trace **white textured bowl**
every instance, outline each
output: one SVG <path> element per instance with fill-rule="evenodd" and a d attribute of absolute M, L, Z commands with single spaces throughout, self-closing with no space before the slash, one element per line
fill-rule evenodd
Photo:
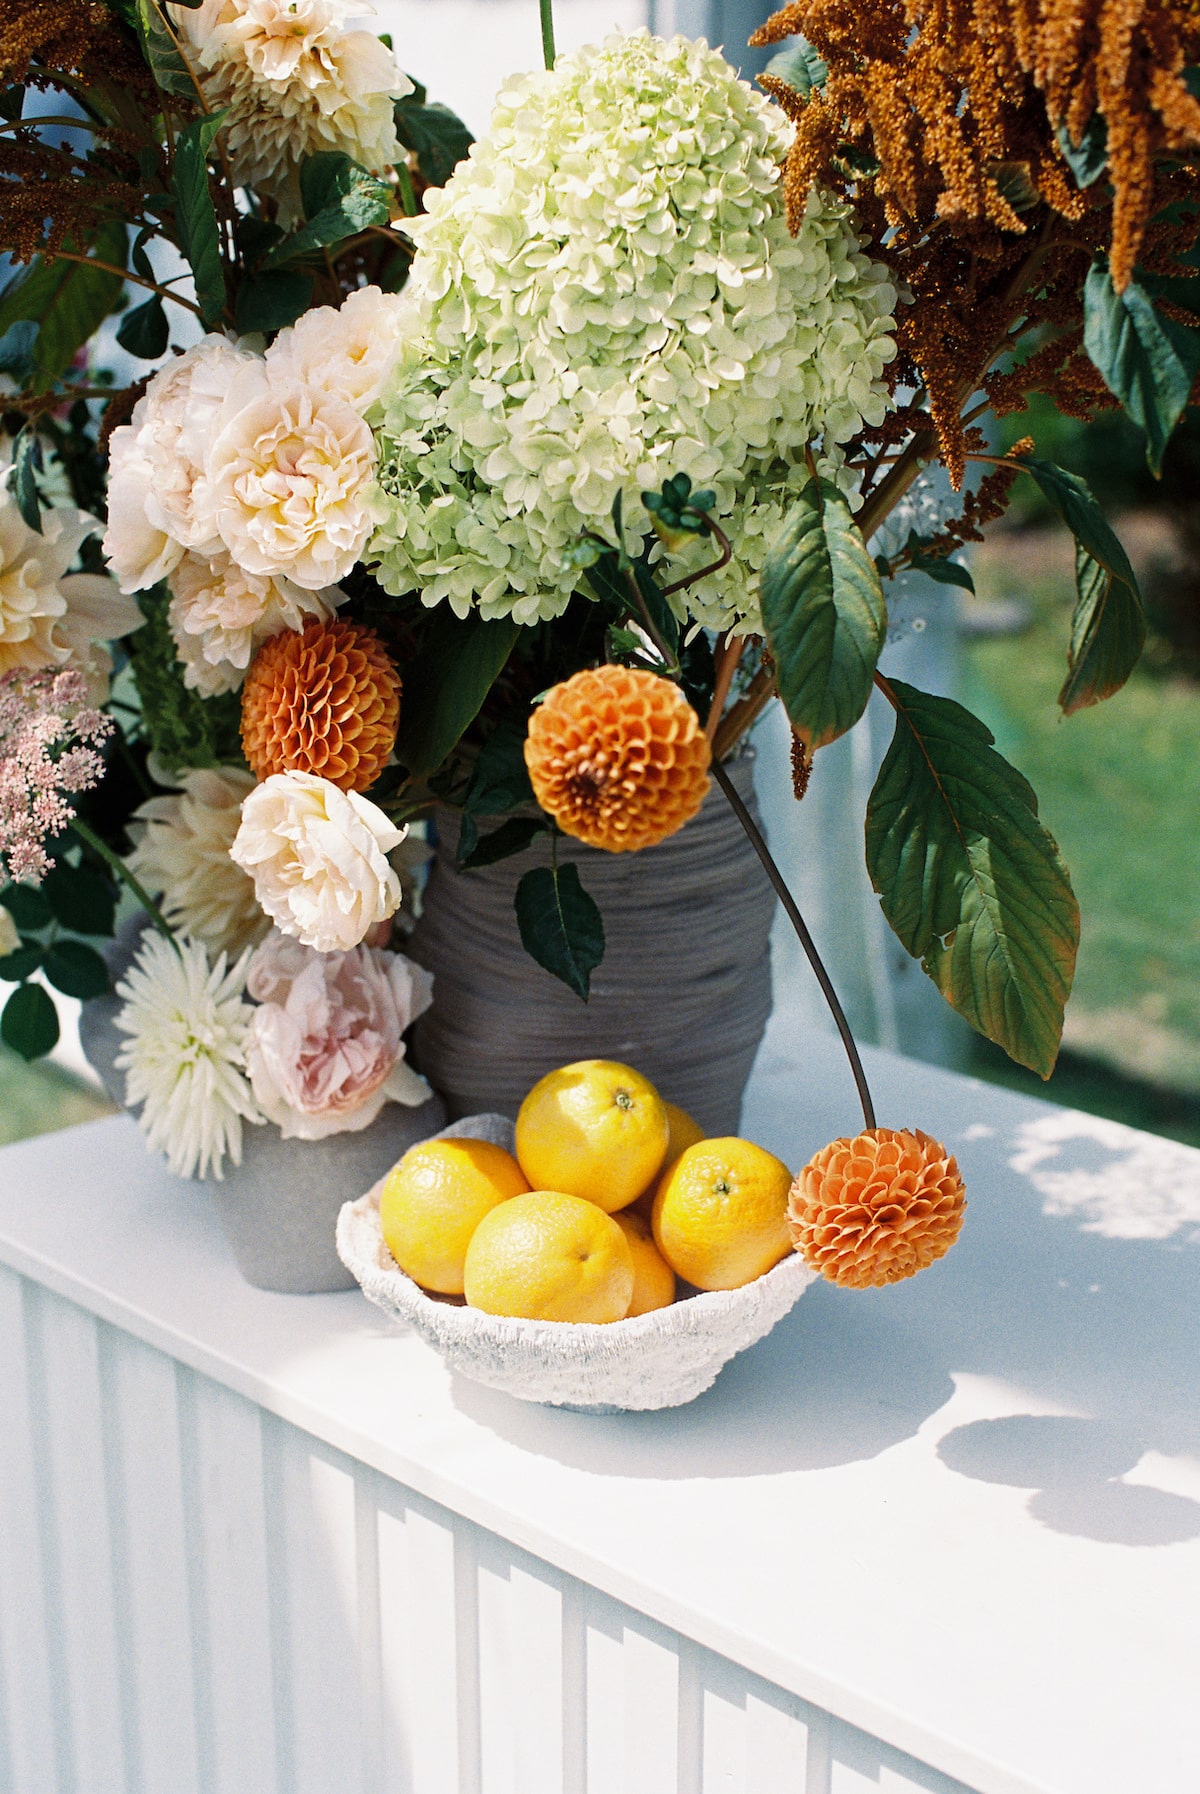
<path fill-rule="evenodd" d="M 398 1268 L 383 1239 L 379 1219 L 379 1184 L 364 1196 L 343 1206 L 337 1222 L 337 1252 L 369 1298 L 395 1320 L 409 1325 L 440 1351 L 450 1368 L 478 1382 L 526 1400 L 600 1412 L 673 1407 L 690 1402 L 712 1384 L 725 1362 L 770 1332 L 817 1275 L 794 1253 L 753 1283 L 735 1290 L 699 1293 L 654 1312 L 605 1325 L 545 1322 L 494 1316 L 430 1296 Z M 513 1123 L 498 1115 L 466 1117 L 434 1138 L 482 1138 L 513 1151 Z"/>

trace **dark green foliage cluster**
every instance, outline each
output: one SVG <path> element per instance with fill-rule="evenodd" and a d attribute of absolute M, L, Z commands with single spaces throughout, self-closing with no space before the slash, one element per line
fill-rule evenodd
<path fill-rule="evenodd" d="M 240 763 L 240 702 L 236 692 L 206 699 L 185 686 L 167 619 L 169 595 L 161 585 L 138 595 L 147 622 L 129 639 L 128 652 L 142 711 L 142 727 L 148 744 L 169 769 Z"/>

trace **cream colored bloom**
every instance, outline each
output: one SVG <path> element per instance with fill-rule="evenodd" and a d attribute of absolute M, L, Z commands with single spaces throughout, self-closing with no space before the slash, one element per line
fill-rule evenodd
<path fill-rule="evenodd" d="M 224 552 L 207 559 L 187 552 L 168 579 L 172 595 L 168 619 L 179 658 L 184 666 L 184 684 L 206 696 L 239 689 L 259 644 L 286 629 L 300 630 L 309 618 L 329 619 L 346 595 L 334 586 L 318 592 L 307 591 L 282 578 L 274 579 L 245 572 Z"/>
<path fill-rule="evenodd" d="M 222 1178 L 225 1157 L 240 1165 L 243 1121 L 263 1121 L 245 1074 L 245 1041 L 252 1010 L 243 997 L 247 955 L 230 968 L 223 953 L 212 965 L 202 945 L 184 937 L 176 947 L 158 932 L 147 929 L 131 969 L 116 988 L 124 1001 L 114 1023 L 128 1038 L 114 1061 L 126 1074 L 126 1101 L 130 1107 L 142 1106 L 139 1124 L 151 1149 L 163 1152 L 174 1175 Z"/>
<path fill-rule="evenodd" d="M 338 309 L 323 306 L 306 312 L 295 324 L 280 332 L 266 354 L 266 363 L 272 379 L 294 380 L 347 401 L 361 416 L 378 400 L 396 360 L 405 305 L 402 295 L 387 294 L 377 287 L 368 286 L 352 292 Z"/>
<path fill-rule="evenodd" d="M 376 173 L 395 163 L 401 153 L 394 126 L 393 99 L 414 90 L 389 49 L 369 31 L 344 29 L 347 18 L 373 10 L 358 0 L 207 0 L 198 10 L 173 9 L 174 22 L 195 56 L 207 98 L 214 109 L 226 109 L 225 138 L 235 180 L 283 200 L 285 218 L 295 213 L 298 203 L 297 172 L 304 159 L 320 151 L 339 151 Z"/>
<path fill-rule="evenodd" d="M 16 951 L 20 945 L 20 936 L 12 915 L 6 907 L 0 904 L 0 957 L 6 956 Z"/>
<path fill-rule="evenodd" d="M 376 924 L 391 918 L 401 903 L 401 883 L 386 857 L 405 837 L 376 806 L 354 792 L 343 793 L 327 781 L 309 773 L 290 771 L 270 776 L 243 800 L 240 826 L 230 851 L 232 859 L 253 878 L 258 901 L 280 930 L 319 952 L 345 951 L 359 944 Z"/>
<path fill-rule="evenodd" d="M 309 591 L 318 591 L 346 577 L 357 560 L 371 527 L 364 497 L 373 472 L 374 452 L 370 431 L 355 410 L 344 400 L 290 379 L 272 380 L 262 363 L 240 370 L 228 388 L 207 462 L 217 527 L 224 546 L 240 568 L 250 574 L 284 578 Z"/>
<path fill-rule="evenodd" d="M 256 785 L 252 775 L 236 767 L 193 769 L 182 775 L 178 792 L 150 798 L 134 812 L 132 832 L 137 844 L 125 863 L 152 895 L 159 898 L 168 923 L 214 952 L 236 953 L 261 941 L 271 926 L 258 903 L 251 877 L 230 859 L 230 849 L 240 824 L 241 803 Z"/>

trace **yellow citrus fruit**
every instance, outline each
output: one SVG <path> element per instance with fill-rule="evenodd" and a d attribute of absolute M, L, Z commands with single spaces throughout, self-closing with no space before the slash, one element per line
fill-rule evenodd
<path fill-rule="evenodd" d="M 422 1287 L 440 1293 L 461 1295 L 464 1290 L 464 1263 L 470 1239 L 483 1218 L 499 1204 L 531 1188 L 516 1161 L 503 1149 L 484 1141 L 464 1138 L 423 1142 L 409 1149 L 387 1176 L 381 1194 L 381 1226 L 386 1244 L 401 1269 Z"/>
<path fill-rule="evenodd" d="M 792 1249 L 786 1214 L 792 1175 L 781 1161 L 749 1141 L 729 1137 L 707 1140 L 688 1148 L 660 1181 L 652 1212 L 653 1235 L 660 1252 L 680 1277 L 704 1290 L 738 1288 L 765 1273 Z"/>
<path fill-rule="evenodd" d="M 534 1188 L 561 1191 L 586 1199 L 610 1214 L 632 1202 L 661 1170 L 668 1148 L 669 1128 L 666 1106 L 649 1080 L 628 1066 L 605 1060 L 584 1060 L 549 1073 L 536 1084 L 522 1103 L 516 1125 L 516 1157 Z"/>
<path fill-rule="evenodd" d="M 687 1148 L 703 1141 L 706 1137 L 704 1131 L 689 1113 L 670 1102 L 665 1102 L 669 1127 L 669 1139 L 663 1170 L 669 1169 Z"/>
<path fill-rule="evenodd" d="M 631 1252 L 634 1276 L 633 1294 L 626 1315 L 630 1317 L 669 1306 L 675 1299 L 675 1274 L 655 1246 L 649 1221 L 633 1209 L 627 1209 L 612 1217 L 625 1236 Z"/>
<path fill-rule="evenodd" d="M 501 1204 L 484 1217 L 472 1237 L 466 1253 L 465 1291 L 468 1304 L 492 1314 L 564 1322 L 610 1322 L 626 1316 L 635 1284 L 631 1250 L 619 1225 L 593 1203 L 566 1193 L 538 1190 Z"/>

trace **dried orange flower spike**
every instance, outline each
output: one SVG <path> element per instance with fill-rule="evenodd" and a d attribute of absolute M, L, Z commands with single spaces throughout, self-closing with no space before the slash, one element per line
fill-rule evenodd
<path fill-rule="evenodd" d="M 818 1152 L 795 1178 L 789 1197 L 788 1218 L 794 1246 L 807 1263 L 830 1281 L 850 1289 L 882 1286 L 912 1276 L 945 1254 L 958 1237 L 966 1204 L 963 1181 L 955 1160 L 941 1144 L 923 1132 L 874 1128 L 851 1138 L 840 1138 Z"/>
<path fill-rule="evenodd" d="M 699 810 L 709 786 L 710 748 L 693 709 L 676 686 L 650 672 L 611 665 L 580 672 L 553 689 L 532 715 L 524 753 L 537 801 L 565 833 L 609 852 L 631 851 L 656 844 L 680 828 Z"/>
<path fill-rule="evenodd" d="M 252 663 L 243 688 L 241 738 L 247 761 L 259 779 L 295 769 L 323 777 L 342 790 L 365 791 L 380 776 L 393 748 L 398 724 L 401 681 L 375 633 L 367 627 L 338 619 L 310 621 L 301 632 L 287 630 L 265 642 Z"/>

